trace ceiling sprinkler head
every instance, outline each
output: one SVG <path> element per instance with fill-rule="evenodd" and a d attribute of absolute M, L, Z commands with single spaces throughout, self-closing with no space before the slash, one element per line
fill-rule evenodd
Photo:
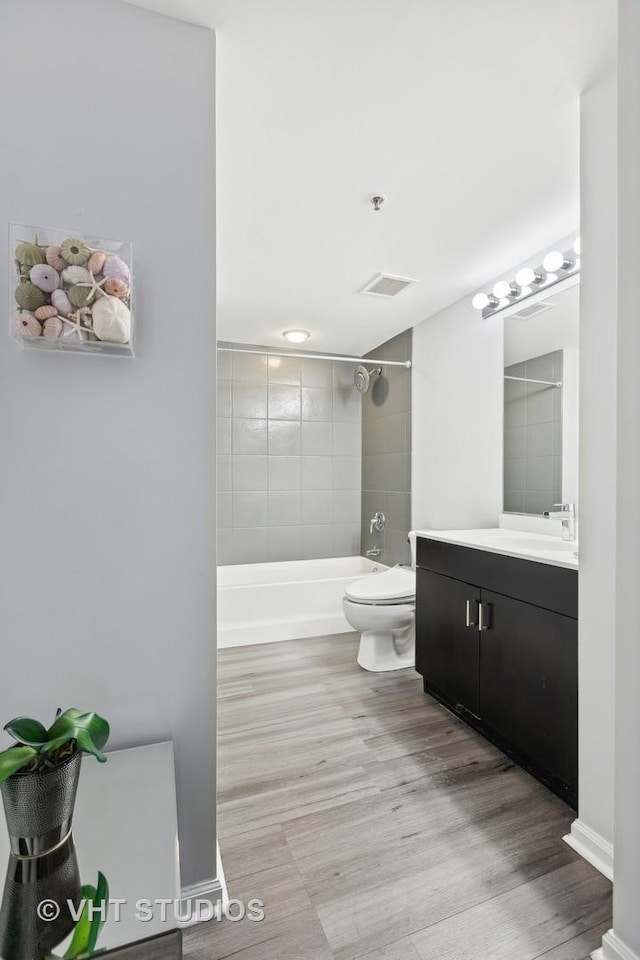
<path fill-rule="evenodd" d="M 373 208 L 373 210 L 377 212 L 381 209 L 382 205 L 385 201 L 385 197 L 380 195 L 375 195 L 371 197 L 369 201 Z"/>

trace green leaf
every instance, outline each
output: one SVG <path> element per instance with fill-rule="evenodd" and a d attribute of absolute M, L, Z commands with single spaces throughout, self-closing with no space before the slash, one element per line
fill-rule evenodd
<path fill-rule="evenodd" d="M 106 920 L 108 908 L 109 888 L 107 880 L 104 874 L 99 871 L 96 889 L 95 900 L 95 905 L 97 909 L 93 916 L 89 937 L 87 949 L 90 954 L 94 952 L 100 931 Z"/>
<path fill-rule="evenodd" d="M 75 738 L 81 751 L 93 754 L 103 763 L 107 758 L 100 752 L 108 739 L 110 730 L 108 722 L 95 713 L 83 713 L 76 708 L 70 708 L 58 717 L 48 731 L 48 737 L 53 740 L 63 736 L 67 739 Z"/>
<path fill-rule="evenodd" d="M 81 889 L 81 901 L 84 901 L 81 913 L 79 919 L 76 921 L 72 938 L 70 943 L 64 955 L 65 960 L 70 960 L 79 956 L 87 951 L 91 929 L 91 925 L 90 908 L 94 901 L 96 894 L 96 888 L 91 885 L 83 885 Z"/>
<path fill-rule="evenodd" d="M 19 746 L 10 748 L 0 753 L 0 784 L 13 774 L 28 764 L 33 758 L 37 756 L 37 750 L 30 746 Z"/>
<path fill-rule="evenodd" d="M 16 740 L 27 745 L 36 746 L 40 746 L 47 742 L 49 738 L 47 731 L 43 724 L 36 720 L 25 717 L 18 717 L 8 722 L 3 728 Z"/>

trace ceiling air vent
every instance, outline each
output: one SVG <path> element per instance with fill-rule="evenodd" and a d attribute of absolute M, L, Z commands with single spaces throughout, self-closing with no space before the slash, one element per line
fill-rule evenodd
<path fill-rule="evenodd" d="M 510 316 L 517 319 L 526 320 L 530 319 L 555 307 L 557 305 L 548 301 L 541 301 L 525 307 L 516 312 Z"/>
<path fill-rule="evenodd" d="M 359 292 L 366 294 L 379 297 L 388 298 L 394 297 L 408 286 L 417 282 L 416 280 L 385 274 L 378 274 Z"/>

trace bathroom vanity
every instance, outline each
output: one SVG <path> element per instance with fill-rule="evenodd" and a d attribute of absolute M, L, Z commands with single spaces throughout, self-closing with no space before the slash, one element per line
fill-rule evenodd
<path fill-rule="evenodd" d="M 578 583 L 576 544 L 555 537 L 499 529 L 467 531 L 418 531 L 416 590 L 416 668 L 423 678 L 424 690 L 450 708 L 571 805 L 577 807 Z"/>

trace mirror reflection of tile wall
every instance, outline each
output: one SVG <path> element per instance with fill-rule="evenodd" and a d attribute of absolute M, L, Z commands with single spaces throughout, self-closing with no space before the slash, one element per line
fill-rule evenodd
<path fill-rule="evenodd" d="M 562 388 L 533 383 L 505 380 L 504 393 L 504 511 L 540 514 L 562 501 L 562 447 L 563 443 L 562 404 Z M 505 367 L 505 376 L 523 377 L 538 380 L 563 381 L 563 350 L 553 352 Z"/>

